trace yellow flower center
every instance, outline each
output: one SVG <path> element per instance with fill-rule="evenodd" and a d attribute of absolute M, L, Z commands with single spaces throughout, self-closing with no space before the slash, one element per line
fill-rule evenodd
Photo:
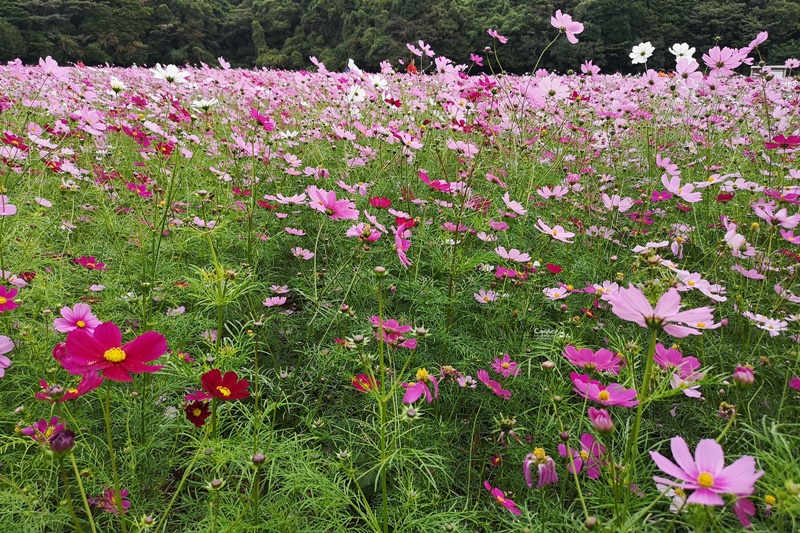
<path fill-rule="evenodd" d="M 96 265 L 96 263 L 90 262 L 88 262 L 87 265 L 88 268 L 94 268 Z"/>
<path fill-rule="evenodd" d="M 586 460 L 589 458 L 589 453 L 584 450 L 583 449 L 580 453 L 580 455 L 581 459 L 585 461 Z"/>
<path fill-rule="evenodd" d="M 510 368 L 510 364 L 507 362 L 503 362 L 501 365 L 502 368 L 504 369 L 508 369 Z"/>
<path fill-rule="evenodd" d="M 120 348 L 116 347 L 105 351 L 104 356 L 105 360 L 114 363 L 120 363 L 126 359 L 126 353 Z"/>
<path fill-rule="evenodd" d="M 599 392 L 598 397 L 600 400 L 604 402 L 609 400 L 610 398 L 610 394 L 605 390 L 603 390 Z"/>
<path fill-rule="evenodd" d="M 4 297 L 0 296 L 0 305 L 3 305 L 7 303 L 8 299 Z"/>
<path fill-rule="evenodd" d="M 686 283 L 690 286 L 694 286 L 695 284 L 695 282 L 691 280 L 690 280 Z"/>
<path fill-rule="evenodd" d="M 552 231 L 552 235 L 555 236 L 557 236 L 557 230 L 553 229 Z"/>
<path fill-rule="evenodd" d="M 675 494 L 681 497 L 685 497 L 685 493 L 682 488 L 678 487 L 674 489 Z"/>
<path fill-rule="evenodd" d="M 546 457 L 545 449 L 541 448 L 536 448 L 533 453 L 534 456 L 537 462 L 544 462 Z"/>
<path fill-rule="evenodd" d="M 553 294 L 554 298 L 558 298 L 560 297 L 560 293 L 557 292 Z"/>
<path fill-rule="evenodd" d="M 498 503 L 502 504 L 506 501 L 505 500 L 504 498 L 500 496 L 496 496 L 496 501 L 497 499 Z"/>
<path fill-rule="evenodd" d="M 702 329 L 706 327 L 706 324 L 703 322 L 698 322 L 696 325 L 696 326 L 698 329 Z"/>
<path fill-rule="evenodd" d="M 202 414 L 202 410 L 200 408 L 196 408 L 192 411 L 193 415 L 193 416 L 198 417 Z"/>
<path fill-rule="evenodd" d="M 74 388 L 71 388 L 67 390 L 68 393 L 77 394 L 79 392 L 78 389 Z"/>
<path fill-rule="evenodd" d="M 82 328 L 86 327 L 86 322 L 82 320 L 78 320 L 76 323 L 76 325 L 78 328 Z"/>
<path fill-rule="evenodd" d="M 222 396 L 227 397 L 231 395 L 231 392 L 229 388 L 222 386 L 217 386 L 215 390 L 219 391 Z"/>
<path fill-rule="evenodd" d="M 567 290 L 572 291 L 574 290 L 574 286 L 572 285 L 567 285 Z"/>
<path fill-rule="evenodd" d="M 422 382 L 426 382 L 426 383 L 430 381 L 430 378 L 428 372 L 426 368 L 421 368 L 417 370 L 416 374 L 416 378 L 417 380 Z"/>
<path fill-rule="evenodd" d="M 714 482 L 713 476 L 707 472 L 703 472 L 697 477 L 697 482 L 700 486 L 704 488 L 708 488 L 712 486 Z"/>
<path fill-rule="evenodd" d="M 48 427 L 45 432 L 44 435 L 48 439 L 53 435 L 55 427 Z"/>
<path fill-rule="evenodd" d="M 776 498 L 772 495 L 767 494 L 764 498 L 765 503 L 769 505 L 773 505 L 776 504 Z"/>

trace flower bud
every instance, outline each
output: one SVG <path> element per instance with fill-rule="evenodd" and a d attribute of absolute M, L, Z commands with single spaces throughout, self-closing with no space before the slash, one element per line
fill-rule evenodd
<path fill-rule="evenodd" d="M 49 386 L 47 390 L 47 394 L 51 400 L 57 400 L 63 397 L 66 391 L 61 385 L 55 384 L 50 386 Z"/>
<path fill-rule="evenodd" d="M 70 451 L 74 447 L 75 441 L 75 435 L 71 430 L 63 429 L 51 437 L 49 443 L 50 449 L 56 456 L 60 456 Z"/>
<path fill-rule="evenodd" d="M 387 275 L 387 271 L 385 267 L 380 266 L 376 266 L 375 268 L 374 266 L 373 272 L 376 277 L 384 277 Z"/>
<path fill-rule="evenodd" d="M 597 518 L 593 516 L 587 517 L 584 522 L 584 526 L 589 530 L 592 530 L 596 528 L 599 522 Z"/>
<path fill-rule="evenodd" d="M 590 420 L 594 428 L 601 434 L 606 435 L 611 434 L 614 430 L 614 424 L 608 412 L 604 409 L 597 409 L 590 407 L 588 412 Z"/>
<path fill-rule="evenodd" d="M 265 455 L 261 453 L 257 453 L 252 456 L 251 460 L 253 465 L 257 467 L 263 465 L 266 459 Z"/>
<path fill-rule="evenodd" d="M 553 362 L 549 360 L 545 361 L 541 363 L 541 368 L 546 372 L 551 372 L 554 368 L 555 366 Z"/>
<path fill-rule="evenodd" d="M 755 381 L 754 372 L 753 368 L 749 365 L 738 365 L 733 374 L 733 382 L 737 385 L 743 388 L 748 388 L 754 385 Z"/>

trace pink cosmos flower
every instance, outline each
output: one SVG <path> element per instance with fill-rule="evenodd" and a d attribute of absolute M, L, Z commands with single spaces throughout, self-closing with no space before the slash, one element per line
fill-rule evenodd
<path fill-rule="evenodd" d="M 60 332 L 65 333 L 78 329 L 86 329 L 89 333 L 93 332 L 95 328 L 101 324 L 100 320 L 92 314 L 90 306 L 83 303 L 76 303 L 71 310 L 69 307 L 62 307 L 60 311 L 63 318 L 55 319 L 54 324 L 55 329 Z"/>
<path fill-rule="evenodd" d="M 506 206 L 510 209 L 515 213 L 523 217 L 528 211 L 523 207 L 521 203 L 510 199 L 510 195 L 507 191 L 502 198 Z"/>
<path fill-rule="evenodd" d="M 511 391 L 503 389 L 502 388 L 499 382 L 496 381 L 489 378 L 488 371 L 482 369 L 477 372 L 478 380 L 488 387 L 494 394 L 506 400 L 510 399 L 512 395 Z"/>
<path fill-rule="evenodd" d="M 508 260 L 523 263 L 529 262 L 531 258 L 529 254 L 520 252 L 517 248 L 513 248 L 507 252 L 504 246 L 498 246 L 494 251 L 501 257 Z"/>
<path fill-rule="evenodd" d="M 416 373 L 416 382 L 406 383 L 402 384 L 406 391 L 403 398 L 403 403 L 409 404 L 417 401 L 421 396 L 425 396 L 427 403 L 431 403 L 434 398 L 438 398 L 439 392 L 437 379 L 433 376 L 429 374 L 426 368 L 419 368 Z M 434 392 L 432 394 L 428 383 L 432 383 L 434 387 Z"/>
<path fill-rule="evenodd" d="M 512 376 L 517 376 L 521 370 L 518 363 L 510 360 L 510 357 L 508 353 L 504 354 L 502 359 L 498 358 L 494 358 L 494 362 L 492 365 L 493 370 L 497 373 L 502 375 L 505 378 Z"/>
<path fill-rule="evenodd" d="M 410 239 L 411 235 L 411 231 L 406 229 L 405 225 L 401 224 L 399 228 L 391 227 L 392 231 L 394 234 L 394 248 L 401 263 L 406 269 L 413 264 L 408 259 L 406 253 L 410 247 L 411 243 Z"/>
<path fill-rule="evenodd" d="M 296 257 L 300 257 L 304 260 L 309 260 L 313 258 L 315 254 L 309 250 L 298 247 L 295 247 L 290 250 L 292 254 Z"/>
<path fill-rule="evenodd" d="M 473 297 L 474 296 L 478 303 L 484 304 L 492 301 L 496 301 L 498 296 L 496 292 L 492 291 L 493 290 L 485 291 L 484 289 L 480 289 L 478 293 L 474 293 Z"/>
<path fill-rule="evenodd" d="M 601 384 L 599 381 L 591 379 L 588 374 L 579 374 L 572 372 L 570 377 L 575 387 L 574 391 L 581 397 L 598 403 L 604 406 L 613 406 L 632 407 L 637 406 L 639 402 L 636 398 L 637 392 L 633 389 L 626 389 L 621 385 L 617 383 L 613 383 L 607 386 Z"/>
<path fill-rule="evenodd" d="M 484 481 L 484 486 L 486 490 L 490 492 L 491 496 L 501 505 L 516 515 L 521 515 L 521 511 L 517 508 L 515 502 L 510 499 L 506 498 L 504 492 L 497 488 L 493 488 L 488 481 Z"/>
<path fill-rule="evenodd" d="M 609 294 L 607 300 L 611 304 L 613 313 L 624 320 L 634 322 L 643 327 L 662 329 L 668 334 L 678 338 L 682 338 L 691 335 L 701 335 L 700 330 L 710 328 L 713 324 L 713 316 L 711 307 L 704 307 L 680 312 L 680 296 L 676 288 L 670 288 L 668 292 L 661 296 L 655 308 L 652 307 L 643 292 L 631 284 L 627 289 L 620 288 L 618 292 Z"/>
<path fill-rule="evenodd" d="M 584 29 L 583 24 L 572 20 L 571 16 L 567 14 L 562 14 L 561 10 L 557 10 L 555 14 L 551 19 L 551 25 L 561 32 L 565 33 L 568 41 L 573 44 L 577 44 L 578 40 L 574 35 L 581 33 Z"/>
<path fill-rule="evenodd" d="M 0 313 L 11 310 L 16 309 L 19 305 L 12 299 L 18 294 L 18 290 L 15 288 L 11 288 L 9 291 L 4 285 L 0 285 Z"/>
<path fill-rule="evenodd" d="M 602 348 L 595 352 L 588 348 L 577 349 L 573 346 L 569 345 L 564 348 L 564 355 L 570 363 L 587 370 L 602 372 L 606 371 L 614 375 L 618 374 L 623 359 L 609 350 Z"/>
<path fill-rule="evenodd" d="M 533 487 L 532 472 L 532 467 L 536 467 L 538 474 L 538 479 L 537 488 L 541 489 L 545 485 L 553 484 L 558 482 L 558 478 L 554 460 L 549 456 L 547 456 L 543 448 L 536 448 L 533 453 L 527 455 L 523 463 L 523 469 L 525 480 L 529 487 Z"/>
<path fill-rule="evenodd" d="M 9 203 L 9 200 L 7 196 L 0 194 L 0 216 L 10 216 L 16 214 L 17 210 L 16 206 Z"/>
<path fill-rule="evenodd" d="M 73 400 L 80 397 L 89 392 L 97 388 L 103 383 L 104 379 L 96 372 L 88 372 L 83 375 L 81 380 L 77 387 L 67 389 L 60 398 L 53 397 L 49 391 L 50 387 L 45 380 L 40 380 L 40 385 L 43 390 L 34 396 L 38 399 L 52 403 L 59 402 L 59 403 Z"/>
<path fill-rule="evenodd" d="M 773 138 L 771 142 L 765 142 L 765 149 L 782 149 L 784 150 L 794 148 L 800 145 L 800 136 L 791 135 L 787 137 L 782 134 L 778 134 Z"/>
<path fill-rule="evenodd" d="M 800 377 L 793 377 L 789 382 L 789 386 L 797 390 L 800 390 Z"/>
<path fill-rule="evenodd" d="M 4 355 L 11 351 L 14 347 L 13 343 L 9 337 L 0 334 L 0 378 L 4 377 L 5 369 L 9 368 L 11 364 L 11 360 Z"/>
<path fill-rule="evenodd" d="M 699 369 L 700 363 L 695 357 L 689 356 L 685 358 L 679 350 L 672 348 L 666 348 L 663 344 L 659 343 L 655 346 L 654 361 L 663 369 L 667 371 L 676 371 L 681 376 L 687 376 Z"/>
<path fill-rule="evenodd" d="M 101 498 L 89 496 L 87 499 L 88 503 L 98 506 L 102 510 L 118 515 L 119 513 L 119 507 L 117 504 L 115 488 L 107 487 L 104 492 Z M 128 490 L 120 490 L 120 501 L 122 502 L 123 512 L 125 514 L 132 504 L 127 499 L 129 492 Z"/>
<path fill-rule="evenodd" d="M 286 302 L 287 298 L 284 296 L 273 296 L 267 298 L 262 302 L 265 307 L 281 306 Z"/>
<path fill-rule="evenodd" d="M 712 69 L 709 75 L 716 76 L 727 76 L 733 74 L 733 70 L 742 64 L 742 58 L 736 50 L 726 47 L 722 48 L 715 46 L 709 50 L 707 54 L 703 54 L 702 58 L 707 66 Z"/>
<path fill-rule="evenodd" d="M 509 41 L 508 40 L 505 36 L 500 35 L 496 30 L 490 29 L 487 32 L 489 36 L 493 37 L 493 38 L 498 40 L 501 44 L 505 44 Z"/>
<path fill-rule="evenodd" d="M 701 440 L 698 444 L 693 458 L 685 440 L 678 436 L 671 438 L 671 449 L 677 465 L 657 452 L 649 452 L 658 469 L 681 481 L 674 481 L 657 476 L 652 479 L 658 483 L 693 491 L 686 502 L 709 506 L 725 504 L 720 494 L 747 495 L 753 494 L 755 482 L 763 475 L 765 471 L 756 471 L 755 459 L 750 456 L 743 456 L 728 466 L 724 467 L 724 453 L 722 447 L 712 439 Z"/>
<path fill-rule="evenodd" d="M 305 189 L 309 196 L 308 204 L 311 208 L 327 215 L 334 221 L 345 219 L 354 220 L 358 218 L 359 212 L 352 201 L 345 199 L 337 200 L 335 191 L 326 191 L 317 187 L 312 185 Z"/>
<path fill-rule="evenodd" d="M 673 390 L 677 389 L 681 390 L 686 396 L 694 398 L 700 398 L 703 396 L 699 390 L 700 384 L 695 384 L 705 376 L 701 373 L 693 373 L 683 376 L 677 372 L 672 375 L 670 382 L 670 385 Z"/>
<path fill-rule="evenodd" d="M 569 448 L 564 444 L 558 445 L 559 455 L 563 457 L 568 457 L 570 451 L 573 455 L 574 471 L 579 474 L 585 464 L 586 468 L 586 473 L 592 479 L 598 479 L 601 473 L 600 468 L 604 461 L 603 456 L 606 452 L 605 447 L 592 435 L 584 432 L 580 438 L 581 446 L 581 451 Z M 573 474 L 573 469 L 572 464 L 568 464 L 568 471 Z"/>
<path fill-rule="evenodd" d="M 396 319 L 388 319 L 381 321 L 380 316 L 373 316 L 368 319 L 376 330 L 375 334 L 376 338 L 385 342 L 394 347 L 401 347 L 414 350 L 417 346 L 417 338 L 405 339 L 403 334 L 409 332 L 413 329 L 411 325 L 400 325 Z"/>
<path fill-rule="evenodd" d="M 606 409 L 596 409 L 593 407 L 589 407 L 588 412 L 589 419 L 594 428 L 601 434 L 609 434 L 613 432 L 614 428 L 614 423 Z"/>
<path fill-rule="evenodd" d="M 167 342 L 163 335 L 150 331 L 143 334 L 132 341 L 122 345 L 122 332 L 113 322 L 106 322 L 96 327 L 92 334 L 84 329 L 77 329 L 68 333 L 66 343 L 68 358 L 71 364 L 83 367 L 85 371 L 95 371 L 102 372 L 102 377 L 115 381 L 132 381 L 131 373 L 151 373 L 160 370 L 163 366 L 153 366 L 145 364 L 157 359 L 167 352 Z"/>
<path fill-rule="evenodd" d="M 534 227 L 541 232 L 546 234 L 555 240 L 557 240 L 566 243 L 572 243 L 575 242 L 567 239 L 574 237 L 576 233 L 568 232 L 560 225 L 551 227 L 544 223 L 542 219 L 538 219 Z"/>

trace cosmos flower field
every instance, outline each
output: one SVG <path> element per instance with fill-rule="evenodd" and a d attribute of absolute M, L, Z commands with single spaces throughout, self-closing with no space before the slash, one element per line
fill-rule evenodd
<path fill-rule="evenodd" d="M 128 68 L 63 67 L 47 57 L 34 67 L 13 62 L 0 68 L 0 512 L 0 524 L 14 531 L 395 531 L 730 531 L 796 531 L 800 510 L 800 395 L 799 310 L 800 206 L 800 85 L 796 79 L 738 75 L 732 66 L 758 50 L 710 51 L 711 65 L 679 61 L 677 72 L 606 75 L 589 62 L 565 76 L 539 71 L 530 76 L 474 74 L 475 61 L 502 70 L 502 36 L 493 32 L 493 52 L 458 65 L 419 42 L 420 74 L 386 63 L 380 73 L 330 72 L 316 60 L 314 71 L 236 70 L 227 66 Z M 572 40 L 580 31 L 568 20 L 560 28 Z"/>

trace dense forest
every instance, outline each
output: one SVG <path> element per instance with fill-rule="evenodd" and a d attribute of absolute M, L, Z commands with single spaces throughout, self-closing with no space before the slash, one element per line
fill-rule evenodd
<path fill-rule="evenodd" d="M 351 57 L 365 70 L 378 70 L 379 61 L 411 58 L 406 44 L 424 40 L 437 53 L 458 62 L 469 62 L 469 53 L 480 53 L 494 42 L 485 31 L 492 27 L 510 39 L 501 52 L 502 68 L 517 73 L 532 70 L 540 53 L 556 33 L 548 19 L 559 8 L 586 26 L 578 45 L 571 46 L 562 38 L 543 56 L 541 66 L 563 72 L 590 58 L 605 71 L 633 71 L 628 55 L 633 44 L 649 40 L 657 50 L 647 66 L 668 69 L 675 63 L 666 48 L 677 42 L 687 42 L 701 52 L 716 44 L 733 47 L 745 46 L 759 31 L 768 30 L 770 38 L 760 49 L 768 64 L 781 63 L 789 57 L 800 57 L 800 1 L 791 0 L 507 0 L 0 0 L 0 61 L 18 58 L 29 64 L 48 54 L 61 63 L 108 64 L 123 66 L 162 63 L 214 63 L 221 55 L 235 67 L 272 67 L 299 69 L 311 67 L 309 56 L 315 56 L 331 69 L 344 69 Z"/>

